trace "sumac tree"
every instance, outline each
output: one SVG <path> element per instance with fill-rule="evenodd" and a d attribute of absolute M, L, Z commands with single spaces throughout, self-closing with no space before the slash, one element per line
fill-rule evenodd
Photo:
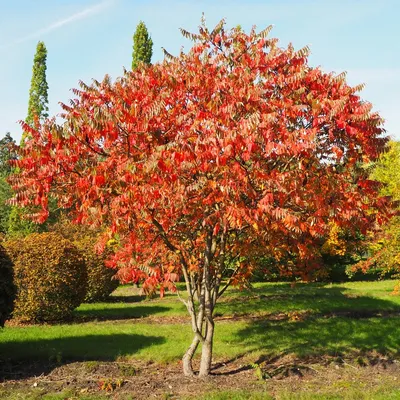
<path fill-rule="evenodd" d="M 269 27 L 258 34 L 254 28 L 248 35 L 238 28 L 226 32 L 222 21 L 211 32 L 203 25 L 198 34 L 182 33 L 195 42 L 189 53 L 173 57 L 167 53 L 165 62 L 147 66 L 143 65 L 112 83 L 109 77 L 90 86 L 82 83 L 70 105 L 64 105 L 63 125 L 50 121 L 37 130 L 30 129 L 32 137 L 21 151 L 21 157 L 16 163 L 21 172 L 12 181 L 17 194 L 14 201 L 21 205 L 35 204 L 43 209 L 31 217 L 43 222 L 48 214 L 47 207 L 49 194 L 58 198 L 59 206 L 71 209 L 76 223 L 109 226 L 98 248 L 103 247 L 113 237 L 120 246 L 109 262 L 123 282 L 143 281 L 143 288 L 148 291 L 171 289 L 176 292 L 175 282 L 182 275 L 186 283 L 186 295 L 180 296 L 190 314 L 194 340 L 182 360 L 185 375 L 193 374 L 191 360 L 200 342 L 202 346 L 200 377 L 210 374 L 214 329 L 214 310 L 217 302 L 230 284 L 241 285 L 253 274 L 253 257 L 269 256 L 281 263 L 281 272 L 306 278 L 319 266 L 320 238 L 327 234 L 332 222 L 343 228 L 364 230 L 382 216 L 376 209 L 385 210 L 385 199 L 378 198 L 376 185 L 364 175 L 357 165 L 377 158 L 386 141 L 382 134 L 382 120 L 358 94 L 360 87 L 347 86 L 344 76 L 325 72 L 307 65 L 308 49 L 279 48 L 276 39 L 268 39 Z"/>

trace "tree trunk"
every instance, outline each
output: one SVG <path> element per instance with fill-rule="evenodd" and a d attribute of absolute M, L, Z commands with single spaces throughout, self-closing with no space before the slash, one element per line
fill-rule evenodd
<path fill-rule="evenodd" d="M 213 348 L 214 324 L 213 320 L 211 318 L 206 325 L 206 334 L 204 342 L 202 344 L 202 351 L 200 369 L 199 373 L 199 377 L 203 378 L 208 376 L 210 374 L 211 368 Z"/>
<path fill-rule="evenodd" d="M 194 374 L 192 364 L 192 359 L 195 353 L 200 342 L 200 339 L 196 336 L 195 336 L 190 346 L 184 355 L 182 359 L 183 367 L 183 372 L 185 376 L 189 377 L 194 376 Z"/>

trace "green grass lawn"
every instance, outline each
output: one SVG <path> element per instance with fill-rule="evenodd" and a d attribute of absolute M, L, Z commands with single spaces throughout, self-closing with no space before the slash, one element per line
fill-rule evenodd
<path fill-rule="evenodd" d="M 216 313 L 219 319 L 216 324 L 214 359 L 218 361 L 241 357 L 249 364 L 262 357 L 293 355 L 301 359 L 311 356 L 348 356 L 374 352 L 397 358 L 400 347 L 400 297 L 391 295 L 395 281 L 379 281 L 375 282 L 356 282 L 337 284 L 299 284 L 293 289 L 286 283 L 256 283 L 252 290 L 240 291 L 236 289 L 229 289 L 217 308 Z M 72 323 L 53 325 L 9 326 L 0 331 L 0 362 L 16 361 L 67 363 L 73 361 L 110 361 L 131 359 L 164 363 L 176 362 L 181 358 L 191 340 L 191 330 L 184 306 L 174 295 L 149 300 L 135 295 L 133 287 L 119 287 L 109 302 L 81 305 L 75 312 L 75 319 Z M 226 398 L 269 398 L 257 392 L 252 394 L 232 393 L 209 398 L 221 399 Z M 298 397 L 288 392 L 281 392 L 284 399 L 343 398 L 339 397 L 320 397 L 305 393 Z M 377 398 L 400 398 L 399 388 L 394 388 L 383 397 L 376 393 Z"/>
<path fill-rule="evenodd" d="M 223 319 L 216 324 L 215 357 L 234 357 L 244 353 L 261 352 L 270 354 L 291 353 L 301 356 L 374 350 L 385 353 L 397 354 L 400 344 L 400 325 L 396 313 L 400 311 L 400 297 L 391 295 L 394 285 L 394 281 L 358 282 L 339 284 L 300 284 L 292 289 L 285 283 L 256 283 L 252 291 L 229 290 L 215 312 Z M 186 322 L 186 312 L 181 302 L 174 296 L 168 296 L 164 299 L 143 300 L 130 294 L 131 288 L 121 287 L 115 292 L 113 301 L 106 303 L 83 304 L 76 311 L 77 318 L 83 318 L 86 322 L 66 324 L 7 327 L 0 332 L 0 357 L 4 359 L 17 359 L 48 360 L 56 357 L 68 360 L 113 360 L 123 357 L 130 357 L 163 362 L 178 360 L 191 340 L 190 324 Z M 254 316 L 265 314 L 265 318 L 250 320 L 245 319 L 229 320 L 233 316 Z M 289 318 L 275 319 L 267 317 L 282 314 L 289 314 Z M 296 312 L 302 317 L 296 319 Z"/>
<path fill-rule="evenodd" d="M 68 325 L 45 326 L 34 326 L 14 328 L 6 328 L 0 335 L 0 353 L 2 359 L 23 360 L 35 360 L 50 361 L 59 358 L 66 361 L 104 360 L 109 361 L 130 357 L 159 362 L 167 362 L 180 359 L 191 340 L 191 330 L 189 325 L 171 324 L 161 324 L 100 322 Z M 229 358 L 253 352 L 273 355 L 282 354 L 294 354 L 301 357 L 316 355 L 330 355 L 362 352 L 374 350 L 395 355 L 400 347 L 400 326 L 398 317 L 352 319 L 344 317 L 326 318 L 325 317 L 300 321 L 257 321 L 253 322 L 239 321 L 233 323 L 224 321 L 217 323 L 215 342 L 215 356 Z"/>

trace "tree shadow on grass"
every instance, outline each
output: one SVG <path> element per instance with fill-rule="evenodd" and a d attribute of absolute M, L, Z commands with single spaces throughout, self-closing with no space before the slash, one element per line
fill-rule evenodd
<path fill-rule="evenodd" d="M 74 320 L 78 322 L 95 321 L 93 320 L 105 321 L 134 319 L 143 318 L 159 313 L 170 311 L 170 307 L 154 305 L 144 306 L 132 306 L 114 307 L 108 305 L 102 308 L 90 308 L 78 309 L 74 311 Z"/>
<path fill-rule="evenodd" d="M 400 313 L 400 305 L 389 301 L 366 296 L 357 296 L 350 290 L 341 286 L 330 287 L 323 284 L 300 284 L 291 289 L 290 284 L 278 284 L 259 287 L 251 291 L 244 291 L 241 297 L 234 296 L 223 301 L 217 305 L 217 312 L 221 315 L 228 313 L 239 315 L 249 314 L 288 313 L 298 311 L 304 311 L 310 314 L 337 314 L 349 312 L 353 312 L 362 315 L 370 316 L 382 313 Z M 251 301 L 243 301 L 247 298 L 251 298 Z"/>
<path fill-rule="evenodd" d="M 137 303 L 142 301 L 146 299 L 147 297 L 143 295 L 110 295 L 106 301 L 108 303 Z"/>
<path fill-rule="evenodd" d="M 250 288 L 241 289 L 237 287 L 231 287 L 227 293 L 227 297 L 232 296 L 234 301 L 244 297 L 253 297 L 255 296 L 276 298 L 283 297 L 290 297 L 299 294 L 309 296 L 315 294 L 322 288 L 326 287 L 327 283 L 323 282 L 315 282 L 311 283 L 303 282 L 297 282 L 293 287 L 293 283 L 289 282 L 279 282 L 275 283 L 253 283 Z"/>
<path fill-rule="evenodd" d="M 0 381 L 8 379 L 17 380 L 48 373 L 55 368 L 68 363 L 79 361 L 114 361 L 120 357 L 127 356 L 132 356 L 138 351 L 146 347 L 156 346 L 165 342 L 165 338 L 158 336 L 146 336 L 134 334 L 116 334 L 102 335 L 98 334 L 96 335 L 75 336 L 58 338 L 20 341 L 11 341 L 0 343 Z"/>
<path fill-rule="evenodd" d="M 295 305 L 299 302 L 301 308 L 306 304 L 309 312 L 298 317 L 289 313 L 288 317 L 280 320 L 265 319 L 250 321 L 245 328 L 237 332 L 237 340 L 252 351 L 261 352 L 272 355 L 292 354 L 300 358 L 306 358 L 310 356 L 317 356 L 334 355 L 341 356 L 363 354 L 374 352 L 395 356 L 399 356 L 400 342 L 400 329 L 399 306 L 390 301 L 364 296 L 352 297 L 346 296 L 347 289 L 340 287 L 328 288 L 321 287 L 314 294 L 314 302 L 310 299 L 304 300 L 304 296 L 293 296 L 285 302 L 291 301 Z M 324 297 L 330 300 L 325 302 Z"/>

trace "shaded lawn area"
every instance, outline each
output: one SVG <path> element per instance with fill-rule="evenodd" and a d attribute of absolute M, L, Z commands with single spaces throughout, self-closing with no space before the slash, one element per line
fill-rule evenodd
<path fill-rule="evenodd" d="M 134 358 L 159 362 L 171 362 L 181 358 L 191 340 L 191 326 L 176 324 L 125 324 L 101 322 L 96 324 L 92 323 L 69 325 L 23 327 L 6 329 L 0 335 L 0 352 L 2 360 L 13 360 L 54 361 L 58 359 L 63 362 L 74 361 L 103 360 L 111 361 L 119 359 Z M 337 355 L 375 350 L 381 353 L 396 355 L 400 346 L 400 326 L 398 318 L 374 318 L 356 319 L 335 317 L 310 319 L 303 321 L 256 321 L 252 322 L 240 321 L 230 322 L 222 321 L 216 325 L 215 352 L 216 358 L 232 358 L 251 353 L 264 353 L 272 356 L 282 354 L 293 354 L 300 357 L 320 355 Z"/>
<path fill-rule="evenodd" d="M 400 296 L 392 296 L 395 281 L 391 280 L 372 282 L 352 282 L 337 284 L 313 284 L 299 283 L 292 289 L 289 283 L 254 283 L 252 290 L 240 290 L 232 288 L 226 292 L 216 308 L 216 315 L 221 317 L 242 316 L 264 316 L 269 314 L 299 312 L 304 312 L 312 314 L 327 314 L 349 312 L 353 312 L 362 316 L 373 316 L 380 313 L 400 313 Z M 108 302 L 85 304 L 81 305 L 75 312 L 75 316 L 83 321 L 94 320 L 118 320 L 150 317 L 162 318 L 167 317 L 188 319 L 186 308 L 174 294 L 169 294 L 163 299 L 158 298 L 149 300 L 142 296 L 138 296 L 132 287 L 126 286 L 117 289 Z M 182 297 L 186 296 L 183 291 Z"/>
<path fill-rule="evenodd" d="M 286 283 L 255 283 L 253 291 L 241 291 L 231 289 L 217 310 L 217 314 L 224 317 L 237 315 L 250 317 L 264 315 L 257 319 L 236 318 L 216 322 L 215 358 L 232 358 L 251 353 L 262 353 L 270 355 L 293 354 L 302 357 L 318 355 L 371 351 L 396 355 L 400 346 L 400 326 L 397 314 L 400 310 L 400 297 L 391 295 L 395 281 L 359 282 L 333 285 L 313 284 L 299 284 L 293 289 Z M 191 329 L 187 322 L 185 309 L 176 297 L 170 295 L 163 299 L 144 300 L 133 293 L 133 289 L 129 287 L 120 287 L 108 303 L 83 304 L 76 312 L 77 318 L 87 318 L 89 322 L 54 325 L 30 326 L 8 326 L 0 332 L 0 360 L 63 361 L 106 360 L 110 361 L 125 358 L 134 358 L 159 362 L 179 361 L 191 340 Z M 169 324 L 167 317 L 185 317 Z M 283 318 L 272 318 L 276 313 L 283 314 Z M 383 313 L 384 317 L 378 317 L 373 313 Z M 349 311 L 349 315 L 339 313 Z M 155 319 L 147 321 L 150 316 Z"/>

